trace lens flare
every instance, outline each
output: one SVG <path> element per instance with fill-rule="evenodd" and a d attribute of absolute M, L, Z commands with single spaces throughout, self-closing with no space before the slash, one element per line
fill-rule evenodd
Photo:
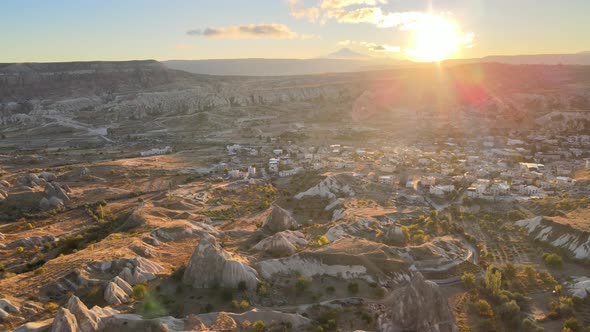
<path fill-rule="evenodd" d="M 412 30 L 414 31 L 412 47 L 406 50 L 406 54 L 415 61 L 430 62 L 434 62 L 447 59 L 455 55 L 459 52 L 461 47 L 469 47 L 473 40 L 473 33 L 466 34 L 461 31 L 455 22 L 445 17 L 433 15 L 428 15 L 412 25 Z"/>

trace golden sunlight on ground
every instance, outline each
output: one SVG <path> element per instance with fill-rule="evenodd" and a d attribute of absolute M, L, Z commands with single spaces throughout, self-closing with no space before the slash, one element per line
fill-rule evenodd
<path fill-rule="evenodd" d="M 473 39 L 473 33 L 464 34 L 459 28 L 456 23 L 448 18 L 434 15 L 429 15 L 416 23 L 414 34 L 413 46 L 406 50 L 406 54 L 416 61 L 429 62 L 441 61 L 457 54 L 461 46 L 469 47 Z"/>

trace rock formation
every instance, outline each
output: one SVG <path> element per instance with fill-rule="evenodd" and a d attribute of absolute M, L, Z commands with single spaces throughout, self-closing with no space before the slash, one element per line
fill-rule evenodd
<path fill-rule="evenodd" d="M 298 226 L 298 224 L 288 211 L 278 206 L 274 206 L 271 212 L 262 225 L 264 229 L 274 233 L 285 231 Z"/>
<path fill-rule="evenodd" d="M 204 233 L 190 259 L 183 277 L 182 282 L 197 288 L 211 288 L 217 286 L 235 288 L 242 281 L 246 283 L 248 289 L 255 289 L 258 282 L 257 272 L 244 262 L 232 259 L 231 255 L 218 245 L 214 237 Z"/>
<path fill-rule="evenodd" d="M 452 332 L 457 331 L 452 314 L 445 298 L 441 293 L 438 285 L 433 282 L 425 280 L 420 273 L 414 273 L 411 278 L 410 283 L 406 286 L 396 289 L 388 299 L 385 304 L 385 312 L 378 319 L 378 329 L 382 332 L 414 331 L 427 332 Z"/>
<path fill-rule="evenodd" d="M 283 231 L 275 234 L 260 241 L 255 247 L 256 250 L 262 251 L 274 257 L 281 257 L 293 255 L 297 252 L 297 246 L 303 246 L 308 244 L 302 233 L 295 231 Z"/>
<path fill-rule="evenodd" d="M 77 322 L 74 316 L 68 309 L 64 308 L 59 308 L 55 317 L 51 328 L 51 332 L 78 332 Z"/>
<path fill-rule="evenodd" d="M 104 262 L 93 263 L 95 267 L 101 271 L 112 275 L 113 276 L 118 276 L 130 285 L 133 285 L 155 279 L 157 274 L 162 272 L 164 270 L 162 266 L 147 259 L 142 257 L 135 257 L 133 258 L 122 258 L 117 260 Z"/>
<path fill-rule="evenodd" d="M 109 282 L 104 292 L 104 298 L 107 303 L 111 305 L 118 305 L 129 302 L 129 295 L 114 282 Z"/>

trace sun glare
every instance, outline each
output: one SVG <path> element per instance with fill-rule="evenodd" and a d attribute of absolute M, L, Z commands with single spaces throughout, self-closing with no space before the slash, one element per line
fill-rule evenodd
<path fill-rule="evenodd" d="M 459 50 L 460 46 L 467 45 L 472 42 L 473 34 L 463 34 L 455 23 L 449 19 L 441 16 L 430 15 L 415 23 L 413 41 L 412 47 L 406 50 L 406 54 L 416 61 L 431 62 L 442 61 L 456 54 Z"/>

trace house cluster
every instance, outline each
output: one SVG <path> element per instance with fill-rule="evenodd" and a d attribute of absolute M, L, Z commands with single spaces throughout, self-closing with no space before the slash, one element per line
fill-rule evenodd
<path fill-rule="evenodd" d="M 288 143 L 278 147 L 277 140 L 270 140 L 269 144 L 256 147 L 247 147 L 239 144 L 227 145 L 226 149 L 233 169 L 229 170 L 227 176 L 232 179 L 242 179 L 273 176 L 286 177 L 317 170 L 354 172 L 364 179 L 379 185 L 403 190 L 405 195 L 441 197 L 456 197 L 461 196 L 473 199 L 492 200 L 524 199 L 558 194 L 573 187 L 576 183 L 572 176 L 576 169 L 590 168 L 590 136 L 562 137 L 545 137 L 538 134 L 527 137 L 482 136 L 476 139 L 457 141 L 450 139 L 445 142 L 389 145 L 385 139 L 374 141 L 360 147 L 341 144 L 329 144 L 318 146 L 307 146 Z M 249 165 L 247 171 L 241 160 L 245 157 L 250 165 L 257 164 L 260 171 Z"/>

